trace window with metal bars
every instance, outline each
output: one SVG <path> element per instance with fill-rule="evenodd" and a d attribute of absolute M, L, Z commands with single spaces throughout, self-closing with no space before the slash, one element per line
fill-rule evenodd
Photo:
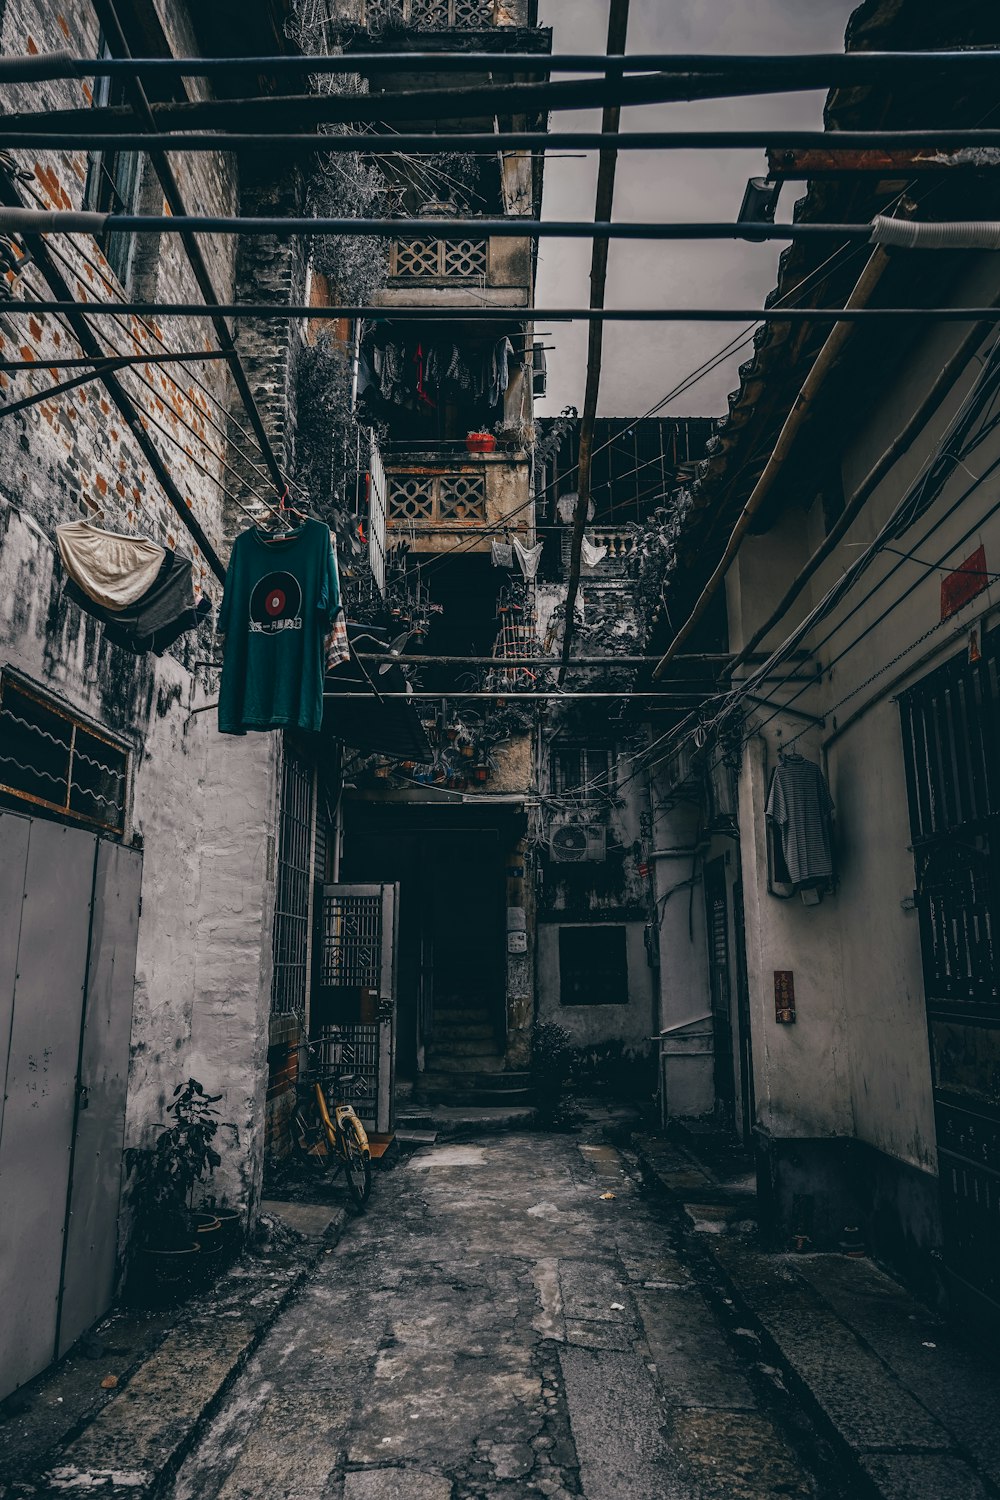
<path fill-rule="evenodd" d="M 67 706 L 4 672 L 0 678 L 0 800 L 8 804 L 23 803 L 66 820 L 116 835 L 125 833 L 128 794 L 129 752 L 123 745 L 87 724 Z"/>
<path fill-rule="evenodd" d="M 313 840 L 314 773 L 308 761 L 286 740 L 284 750 L 279 817 L 276 892 L 273 935 L 272 1013 L 305 1016 L 308 980 Z"/>

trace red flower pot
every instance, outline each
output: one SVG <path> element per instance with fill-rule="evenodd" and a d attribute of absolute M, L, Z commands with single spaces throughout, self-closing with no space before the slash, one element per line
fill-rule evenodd
<path fill-rule="evenodd" d="M 493 434 L 486 432 L 476 432 L 467 434 L 466 443 L 467 451 L 471 453 L 484 454 L 494 452 L 496 447 L 496 439 Z"/>

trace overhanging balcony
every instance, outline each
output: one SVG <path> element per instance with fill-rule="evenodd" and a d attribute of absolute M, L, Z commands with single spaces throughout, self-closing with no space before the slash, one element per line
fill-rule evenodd
<path fill-rule="evenodd" d="M 454 447 L 385 455 L 386 515 L 388 543 L 406 539 L 417 553 L 449 551 L 458 539 L 463 539 L 462 552 L 488 552 L 499 528 L 524 540 L 531 533 L 530 474 L 527 455 L 519 451 L 503 451 L 473 456 Z"/>
<path fill-rule="evenodd" d="M 532 273 L 531 238 L 482 237 L 430 238 L 416 234 L 390 242 L 388 285 L 377 292 L 373 300 L 380 306 L 446 306 L 451 305 L 524 307 L 529 305 Z"/>
<path fill-rule="evenodd" d="M 530 26 L 528 0 L 326 0 L 334 17 L 350 19 L 364 28 L 379 28 L 391 23 L 429 30 L 467 30 L 478 31 L 495 26 Z"/>

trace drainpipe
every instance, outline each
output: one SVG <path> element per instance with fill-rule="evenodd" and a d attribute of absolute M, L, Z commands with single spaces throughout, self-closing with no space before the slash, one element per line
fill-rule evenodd
<path fill-rule="evenodd" d="M 851 322 L 838 322 L 831 331 L 815 360 L 784 423 L 774 448 L 733 529 L 721 558 L 687 619 L 654 669 L 653 680 L 659 679 L 704 614 L 724 579 L 752 521 L 773 486 L 818 395 L 853 334 L 856 324 Z M 889 252 L 879 246 L 871 255 L 845 305 L 845 310 L 863 307 L 869 302 L 889 262 Z"/>

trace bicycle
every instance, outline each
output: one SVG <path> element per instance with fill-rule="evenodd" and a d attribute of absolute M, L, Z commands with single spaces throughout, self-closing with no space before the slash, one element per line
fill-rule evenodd
<path fill-rule="evenodd" d="M 351 1198 L 359 1210 L 364 1208 L 371 1192 L 372 1176 L 370 1147 L 364 1126 L 351 1105 L 338 1100 L 338 1092 L 356 1081 L 358 1074 L 335 1068 L 325 1075 L 309 1068 L 299 1076 L 299 1096 L 291 1118 L 292 1143 L 296 1156 L 317 1174 L 336 1176 L 343 1171 Z M 310 1043 L 307 1051 L 314 1058 L 318 1049 Z"/>

